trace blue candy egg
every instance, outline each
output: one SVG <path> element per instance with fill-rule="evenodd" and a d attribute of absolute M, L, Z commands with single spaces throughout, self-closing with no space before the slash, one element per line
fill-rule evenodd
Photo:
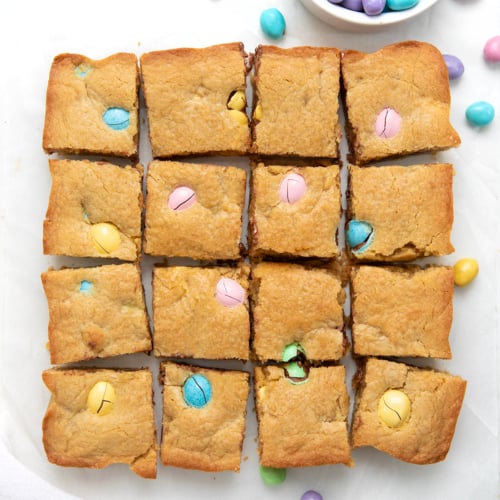
<path fill-rule="evenodd" d="M 448 70 L 449 79 L 452 80 L 456 79 L 462 76 L 464 72 L 464 66 L 460 59 L 454 55 L 446 54 L 442 54 Z"/>
<path fill-rule="evenodd" d="M 469 122 L 474 125 L 479 126 L 483 126 L 487 125 L 493 121 L 495 113 L 494 107 L 489 103 L 485 101 L 477 101 L 467 107 L 466 112 L 466 117 Z"/>
<path fill-rule="evenodd" d="M 87 280 L 82 280 L 80 283 L 80 292 L 82 293 L 89 294 L 91 291 L 93 286 L 91 282 Z"/>
<path fill-rule="evenodd" d="M 81 78 L 85 78 L 91 68 L 90 67 L 87 63 L 81 63 L 74 68 L 74 72 L 77 77 Z"/>
<path fill-rule="evenodd" d="M 352 251 L 356 253 L 366 250 L 370 245 L 373 239 L 373 233 L 374 235 L 373 227 L 368 222 L 355 220 L 350 220 L 347 226 L 346 235 L 347 242 Z"/>
<path fill-rule="evenodd" d="M 187 405 L 198 409 L 202 408 L 208 404 L 212 396 L 212 389 L 209 381 L 203 374 L 194 374 L 186 380 L 183 386 L 183 397 Z"/>
<path fill-rule="evenodd" d="M 130 119 L 130 113 L 128 110 L 118 107 L 111 107 L 106 110 L 103 115 L 103 121 L 112 129 L 117 131 L 126 129 L 129 125 Z"/>
<path fill-rule="evenodd" d="M 390 10 L 398 11 L 405 10 L 415 7 L 418 4 L 419 0 L 387 0 L 387 4 Z"/>
<path fill-rule="evenodd" d="M 285 19 L 283 15 L 278 9 L 274 8 L 270 8 L 265 10 L 261 13 L 260 20 L 260 25 L 263 32 L 268 36 L 274 39 L 278 39 L 282 37 L 285 31 L 286 25 Z"/>

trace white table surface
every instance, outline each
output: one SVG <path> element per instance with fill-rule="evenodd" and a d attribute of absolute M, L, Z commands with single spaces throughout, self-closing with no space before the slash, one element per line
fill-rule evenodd
<path fill-rule="evenodd" d="M 498 224 L 500 177 L 499 144 L 500 116 L 483 130 L 470 126 L 465 119 L 465 108 L 476 100 L 488 100 L 500 115 L 500 64 L 486 64 L 481 53 L 487 39 L 500 33 L 500 3 L 496 0 L 441 0 L 430 10 L 412 21 L 383 32 L 363 35 L 337 31 L 313 17 L 298 0 L 193 0 L 189 2 L 120 1 L 40 2 L 18 0 L 2 6 L 2 50 L 0 125 L 1 154 L 0 207 L 0 498 L 17 499 L 102 498 L 136 498 L 299 499 L 304 491 L 315 488 L 327 499 L 494 499 L 498 493 L 498 375 L 497 368 L 499 247 Z M 371 51 L 390 43 L 415 38 L 435 44 L 442 52 L 458 55 L 465 65 L 465 76 L 451 83 L 452 105 L 451 120 L 464 141 L 460 148 L 423 159 L 433 161 L 449 161 L 455 165 L 455 222 L 452 237 L 457 252 L 438 261 L 449 264 L 466 255 L 479 260 L 481 272 L 471 286 L 456 291 L 454 323 L 451 334 L 453 360 L 429 363 L 433 366 L 463 376 L 469 384 L 449 456 L 444 462 L 430 466 L 407 465 L 372 449 L 354 450 L 355 467 L 334 466 L 289 470 L 287 480 L 281 486 L 267 487 L 260 481 L 256 448 L 256 422 L 250 400 L 241 474 L 223 473 L 218 475 L 159 466 L 156 481 L 142 480 L 124 466 L 115 466 L 99 471 L 58 467 L 47 462 L 41 442 L 41 423 L 49 397 L 40 379 L 41 371 L 51 366 L 45 346 L 47 335 L 47 308 L 39 273 L 64 261 L 41 255 L 42 225 L 50 186 L 47 159 L 41 148 L 46 84 L 51 60 L 60 52 L 77 52 L 97 59 L 119 51 L 142 52 L 185 46 L 201 46 L 240 40 L 250 52 L 260 43 L 275 43 L 282 46 L 325 45 Z M 276 43 L 265 38 L 259 27 L 259 14 L 266 7 L 279 7 L 287 21 L 286 37 Z M 129 363 L 150 364 L 156 361 L 139 356 Z M 142 144 L 141 157 L 147 161 L 148 149 Z"/>

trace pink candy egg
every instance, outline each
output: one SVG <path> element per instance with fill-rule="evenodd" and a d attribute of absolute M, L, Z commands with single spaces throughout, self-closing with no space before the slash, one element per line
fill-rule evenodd
<path fill-rule="evenodd" d="M 488 40 L 485 45 L 483 51 L 484 58 L 489 62 L 500 62 L 500 34 Z"/>
<path fill-rule="evenodd" d="M 285 176 L 285 177 L 281 183 L 280 188 L 280 197 L 282 201 L 286 203 L 293 204 L 300 200 L 303 196 L 307 190 L 307 186 L 304 178 L 300 175 L 293 172 Z"/>
<path fill-rule="evenodd" d="M 219 303 L 226 307 L 235 307 L 243 303 L 245 299 L 245 292 L 242 286 L 236 281 L 229 278 L 221 277 L 216 286 L 216 298 Z"/>
<path fill-rule="evenodd" d="M 174 189 L 171 193 L 168 200 L 168 207 L 175 211 L 182 211 L 187 209 L 193 206 L 196 202 L 196 193 L 190 188 L 186 186 L 181 186 Z"/>
<path fill-rule="evenodd" d="M 400 115 L 393 109 L 388 107 L 383 109 L 377 117 L 375 124 L 375 131 L 376 135 L 380 137 L 389 139 L 397 135 L 401 127 L 402 119 Z"/>

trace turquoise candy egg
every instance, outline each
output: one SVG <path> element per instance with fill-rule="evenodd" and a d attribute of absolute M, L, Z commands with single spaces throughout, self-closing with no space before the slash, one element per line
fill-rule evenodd
<path fill-rule="evenodd" d="M 372 242 L 374 233 L 373 228 L 368 222 L 355 220 L 350 220 L 347 226 L 346 235 L 347 242 L 352 251 L 356 253 L 366 250 Z"/>
<path fill-rule="evenodd" d="M 80 292 L 82 293 L 89 294 L 91 291 L 93 286 L 91 282 L 87 280 L 82 280 L 80 283 Z"/>
<path fill-rule="evenodd" d="M 112 129 L 117 131 L 126 129 L 129 125 L 130 119 L 130 114 L 128 110 L 118 107 L 110 107 L 104 112 L 103 117 L 103 121 Z"/>
<path fill-rule="evenodd" d="M 467 107 L 466 112 L 466 117 L 469 122 L 473 125 L 479 126 L 483 126 L 487 125 L 493 121 L 495 113 L 494 107 L 489 103 L 485 101 L 477 101 Z"/>
<path fill-rule="evenodd" d="M 398 11 L 405 10 L 415 7 L 418 4 L 419 0 L 387 0 L 387 5 L 390 10 Z"/>
<path fill-rule="evenodd" d="M 208 404 L 212 397 L 212 388 L 208 379 L 203 374 L 194 374 L 186 380 L 183 386 L 183 397 L 187 405 L 198 409 L 202 408 Z"/>
<path fill-rule="evenodd" d="M 305 352 L 303 348 L 300 344 L 301 343 L 294 343 L 287 345 L 284 349 L 282 355 L 282 361 L 287 362 L 298 357 L 302 356 L 306 353 Z"/>
<path fill-rule="evenodd" d="M 262 30 L 265 34 L 271 38 L 275 39 L 279 39 L 283 36 L 285 31 L 286 25 L 285 19 L 283 15 L 278 9 L 274 8 L 270 8 L 265 10 L 261 13 L 260 20 L 260 25 Z"/>

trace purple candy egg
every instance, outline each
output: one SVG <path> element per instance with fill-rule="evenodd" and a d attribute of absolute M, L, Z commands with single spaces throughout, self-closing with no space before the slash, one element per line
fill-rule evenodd
<path fill-rule="evenodd" d="M 342 3 L 343 0 L 328 0 L 328 2 L 334 4 L 338 4 Z"/>
<path fill-rule="evenodd" d="M 463 75 L 464 71 L 464 66 L 458 57 L 448 54 L 443 54 L 444 59 L 448 70 L 449 79 L 451 80 L 459 78 Z"/>
<path fill-rule="evenodd" d="M 384 9 L 386 5 L 386 0 L 362 0 L 362 4 L 364 12 L 368 15 L 373 16 L 378 15 L 383 12 Z"/>
<path fill-rule="evenodd" d="M 363 10 L 362 0 L 343 0 L 341 4 L 344 7 L 350 10 L 362 12 Z"/>
<path fill-rule="evenodd" d="M 313 490 L 308 490 L 301 496 L 301 500 L 323 500 L 323 499 L 322 495 L 317 492 Z"/>

